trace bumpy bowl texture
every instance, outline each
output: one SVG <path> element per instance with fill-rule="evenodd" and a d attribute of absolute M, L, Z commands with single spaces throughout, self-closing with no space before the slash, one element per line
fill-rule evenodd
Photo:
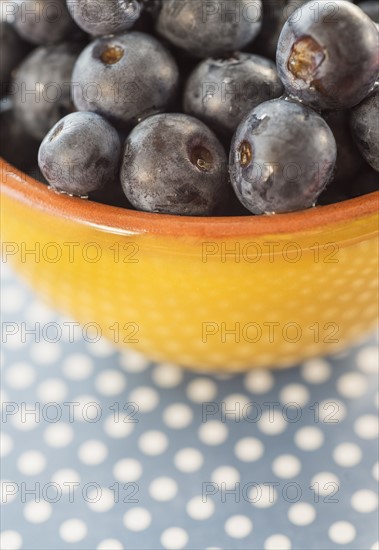
<path fill-rule="evenodd" d="M 231 370 L 243 370 L 251 367 L 288 366 L 305 358 L 337 351 L 362 337 L 376 325 L 378 318 L 378 192 L 341 203 L 290 214 L 271 216 L 224 218 L 188 218 L 130 211 L 57 194 L 2 161 L 2 261 L 9 261 L 44 299 L 63 313 L 85 325 L 90 323 L 117 346 L 131 346 L 155 360 L 174 362 L 192 367 Z"/>

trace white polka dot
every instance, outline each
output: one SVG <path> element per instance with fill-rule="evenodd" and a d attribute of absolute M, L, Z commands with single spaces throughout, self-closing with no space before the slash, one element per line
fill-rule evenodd
<path fill-rule="evenodd" d="M 113 469 L 113 473 L 116 479 L 121 482 L 135 482 L 141 477 L 142 473 L 142 465 L 137 460 L 133 459 L 121 459 L 114 465 Z"/>
<path fill-rule="evenodd" d="M 375 439 L 378 437 L 379 429 L 379 425 L 377 416 L 369 414 L 367 414 L 360 417 L 355 421 L 354 426 L 354 430 L 357 435 L 363 439 Z"/>
<path fill-rule="evenodd" d="M 116 494 L 108 488 L 104 487 L 97 487 L 90 491 L 85 495 L 87 502 L 88 507 L 92 510 L 99 513 L 103 513 L 108 511 L 114 507 Z"/>
<path fill-rule="evenodd" d="M 105 539 L 99 543 L 96 548 L 96 550 L 124 550 L 124 548 L 123 544 L 119 541 L 115 539 Z"/>
<path fill-rule="evenodd" d="M 370 550 L 379 550 L 379 541 L 376 541 L 370 548 Z"/>
<path fill-rule="evenodd" d="M 71 401 L 70 410 L 70 414 L 72 414 L 75 421 L 92 423 L 95 420 L 100 419 L 102 412 L 100 404 L 93 395 L 82 394 L 76 397 Z"/>
<path fill-rule="evenodd" d="M 276 435 L 283 432 L 287 427 L 287 423 L 284 418 L 280 410 L 276 409 L 272 411 L 264 411 L 262 415 L 257 424 L 259 430 L 267 435 Z"/>
<path fill-rule="evenodd" d="M 27 363 L 21 362 L 9 366 L 5 374 L 5 379 L 9 386 L 15 389 L 24 389 L 30 386 L 34 382 L 35 378 L 35 372 L 31 365 Z"/>
<path fill-rule="evenodd" d="M 379 462 L 378 462 L 376 463 L 375 463 L 372 469 L 372 475 L 376 481 L 379 481 Z"/>
<path fill-rule="evenodd" d="M 339 465 L 343 467 L 352 467 L 358 464 L 361 460 L 362 456 L 362 452 L 360 448 L 356 444 L 347 442 L 339 444 L 333 451 L 333 458 L 335 462 Z"/>
<path fill-rule="evenodd" d="M 248 391 L 254 394 L 261 394 L 266 393 L 271 390 L 274 384 L 274 378 L 272 374 L 268 371 L 264 370 L 253 370 L 247 374 L 244 379 L 244 385 Z"/>
<path fill-rule="evenodd" d="M 70 469 L 62 469 L 55 472 L 52 477 L 50 482 L 56 483 L 59 487 L 62 493 L 70 493 L 70 485 L 72 491 L 72 483 L 76 484 L 80 482 L 80 477 L 78 473 L 74 470 Z"/>
<path fill-rule="evenodd" d="M 91 354 L 97 357 L 107 357 L 113 355 L 116 351 L 113 345 L 109 341 L 104 338 L 100 338 L 97 342 L 95 340 L 98 334 L 98 327 L 95 326 L 93 330 L 93 338 L 91 334 L 90 336 L 90 331 L 88 331 L 88 335 L 93 341 L 86 342 L 86 346 Z"/>
<path fill-rule="evenodd" d="M 129 395 L 128 402 L 135 403 L 138 407 L 138 412 L 149 412 L 156 408 L 159 402 L 159 396 L 156 390 L 147 386 L 135 388 Z"/>
<path fill-rule="evenodd" d="M 37 390 L 37 395 L 40 400 L 45 403 L 49 403 L 53 402 L 56 403 L 63 402 L 68 392 L 67 386 L 64 382 L 59 379 L 48 379 L 38 385 Z"/>
<path fill-rule="evenodd" d="M 87 534 L 87 527 L 85 523 L 81 520 L 74 518 L 65 521 L 60 525 L 59 530 L 60 537 L 66 542 L 71 543 L 75 543 L 80 541 L 84 539 Z"/>
<path fill-rule="evenodd" d="M 174 463 L 177 469 L 185 473 L 190 473 L 194 472 L 198 470 L 202 467 L 204 459 L 200 451 L 194 448 L 184 448 L 178 451 L 174 457 Z"/>
<path fill-rule="evenodd" d="M 312 478 L 311 483 L 312 489 L 317 495 L 334 497 L 339 489 L 340 482 L 337 476 L 330 472 L 324 472 L 324 471 L 317 474 Z"/>
<path fill-rule="evenodd" d="M 340 521 L 332 524 L 329 529 L 328 532 L 329 537 L 334 543 L 339 544 L 347 544 L 353 541 L 355 537 L 356 533 L 355 527 L 351 523 L 344 521 Z"/>
<path fill-rule="evenodd" d="M 107 435 L 113 438 L 123 438 L 129 436 L 134 430 L 136 423 L 132 422 L 131 416 L 124 413 L 121 413 L 116 416 L 112 414 L 106 418 L 103 424 L 103 427 Z"/>
<path fill-rule="evenodd" d="M 324 441 L 324 436 L 322 432 L 319 428 L 311 426 L 304 426 L 296 432 L 294 437 L 294 441 L 297 447 L 303 450 L 308 451 L 313 451 L 321 447 Z"/>
<path fill-rule="evenodd" d="M 264 543 L 264 550 L 291 550 L 291 542 L 289 538 L 284 535 L 280 534 L 274 534 L 267 538 Z"/>
<path fill-rule="evenodd" d="M 19 485 L 13 481 L 2 479 L 0 482 L 0 499 L 1 505 L 7 504 L 13 501 L 18 496 L 19 489 Z"/>
<path fill-rule="evenodd" d="M 365 394 L 368 386 L 368 382 L 364 375 L 357 372 L 350 372 L 340 376 L 336 383 L 337 389 L 340 395 L 346 398 L 358 398 Z"/>
<path fill-rule="evenodd" d="M 13 448 L 13 441 L 11 437 L 6 433 L 4 432 L 0 432 L 0 456 L 3 457 L 7 456 L 12 450 Z"/>
<path fill-rule="evenodd" d="M 62 367 L 63 372 L 65 376 L 71 380 L 82 380 L 88 378 L 92 374 L 94 367 L 94 363 L 91 357 L 81 353 L 76 353 L 68 356 L 64 361 Z"/>
<path fill-rule="evenodd" d="M 42 523 L 48 520 L 52 513 L 52 508 L 51 504 L 43 500 L 39 502 L 30 501 L 26 504 L 23 511 L 26 520 L 32 523 Z"/>
<path fill-rule="evenodd" d="M 328 399 L 320 402 L 318 406 L 318 413 L 320 422 L 326 424 L 337 425 L 345 418 L 346 414 L 346 406 L 340 401 L 336 399 Z"/>
<path fill-rule="evenodd" d="M 7 530 L 0 533 L 0 548 L 4 550 L 19 550 L 22 545 L 22 539 L 21 535 L 17 532 L 12 530 Z"/>
<path fill-rule="evenodd" d="M 46 465 L 46 458 L 42 453 L 38 451 L 31 450 L 25 452 L 21 454 L 17 462 L 17 466 L 20 472 L 25 475 L 37 475 L 41 473 L 44 469 Z"/>
<path fill-rule="evenodd" d="M 193 497 L 187 504 L 186 509 L 187 513 L 192 519 L 197 520 L 205 520 L 212 516 L 215 508 L 214 503 L 210 500 L 203 500 L 203 497 L 199 496 L 197 497 Z"/>
<path fill-rule="evenodd" d="M 298 502 L 289 507 L 288 513 L 288 517 L 289 521 L 295 525 L 302 526 L 308 525 L 314 521 L 316 514 L 315 510 L 313 506 L 307 503 L 303 502 Z"/>
<path fill-rule="evenodd" d="M 149 526 L 151 522 L 151 516 L 150 512 L 146 509 L 141 507 L 136 507 L 129 510 L 124 514 L 123 518 L 123 522 L 126 528 L 132 531 L 136 531 L 136 532 L 145 530 Z"/>
<path fill-rule="evenodd" d="M 124 391 L 126 384 L 126 380 L 124 375 L 120 372 L 116 370 L 112 369 L 107 369 L 98 375 L 95 380 L 95 386 L 97 390 L 101 395 L 110 396 L 117 395 Z"/>
<path fill-rule="evenodd" d="M 163 420 L 166 425 L 171 428 L 176 429 L 181 429 L 186 427 L 192 422 L 193 416 L 193 412 L 189 406 L 181 403 L 174 403 L 166 408 L 163 413 Z"/>
<path fill-rule="evenodd" d="M 62 353 L 62 349 L 60 344 L 56 343 L 42 342 L 37 343 L 33 343 L 29 350 L 30 358 L 35 362 L 40 365 L 49 365 L 57 361 L 60 357 Z"/>
<path fill-rule="evenodd" d="M 134 373 L 135 372 L 142 372 L 148 367 L 149 363 L 145 356 L 138 352 L 132 350 L 128 350 L 122 352 L 119 356 L 119 361 L 120 365 L 125 371 Z"/>
<path fill-rule="evenodd" d="M 149 493 L 151 497 L 158 501 L 167 501 L 171 500 L 176 496 L 178 489 L 177 484 L 172 478 L 166 477 L 159 477 L 152 481 L 149 487 Z"/>
<path fill-rule="evenodd" d="M 200 439 L 204 444 L 211 445 L 218 445 L 223 443 L 227 439 L 228 435 L 228 430 L 226 425 L 217 420 L 213 420 L 205 423 L 199 428 L 198 433 Z"/>
<path fill-rule="evenodd" d="M 180 384 L 183 378 L 183 370 L 175 365 L 166 363 L 157 365 L 152 372 L 152 378 L 155 384 L 160 387 L 165 388 L 171 388 L 176 386 Z"/>
<path fill-rule="evenodd" d="M 304 407 L 309 400 L 309 392 L 307 388 L 303 385 L 294 383 L 283 387 L 279 394 L 280 401 L 284 405 L 289 405 L 294 402 L 298 407 Z"/>
<path fill-rule="evenodd" d="M 356 492 L 352 495 L 351 502 L 352 507 L 358 512 L 363 513 L 370 513 L 374 511 L 378 508 L 378 498 L 377 494 L 373 491 L 369 490 L 364 490 L 364 489 Z"/>
<path fill-rule="evenodd" d="M 379 356 L 377 346 L 368 346 L 360 350 L 357 354 L 356 358 L 357 366 L 364 372 L 368 374 L 377 374 L 379 367 Z"/>
<path fill-rule="evenodd" d="M 190 382 L 187 387 L 186 390 L 187 395 L 190 400 L 196 403 L 210 402 L 216 397 L 217 393 L 217 385 L 211 380 L 207 378 L 197 378 Z"/>
<path fill-rule="evenodd" d="M 225 418 L 229 418 L 237 422 L 242 419 L 246 419 L 246 420 L 251 422 L 255 421 L 259 412 L 259 410 L 257 414 L 256 404 L 252 403 L 251 399 L 245 395 L 241 394 L 232 394 L 227 396 L 222 404 L 223 409 L 223 413 L 221 413 L 225 415 Z"/>
<path fill-rule="evenodd" d="M 222 483 L 224 488 L 229 489 L 235 487 L 236 483 L 240 482 L 240 476 L 238 471 L 236 468 L 229 466 L 222 466 L 217 468 L 212 472 L 211 477 L 211 481 L 215 483 L 220 487 Z"/>
<path fill-rule="evenodd" d="M 160 539 L 160 541 L 163 547 L 168 550 L 179 550 L 183 549 L 186 545 L 188 541 L 188 536 L 187 532 L 183 529 L 178 527 L 171 527 L 162 532 Z"/>
<path fill-rule="evenodd" d="M 50 447 L 59 448 L 64 447 L 71 443 L 74 436 L 73 428 L 69 424 L 63 423 L 56 423 L 58 424 L 53 424 L 46 429 L 43 436 L 44 440 Z"/>
<path fill-rule="evenodd" d="M 246 462 L 251 462 L 259 460 L 263 455 L 264 451 L 264 447 L 261 441 L 255 438 L 251 437 L 241 438 L 236 444 L 234 450 L 236 455 L 241 461 Z"/>
<path fill-rule="evenodd" d="M 225 524 L 225 530 L 228 535 L 233 538 L 237 538 L 238 539 L 247 537 L 251 532 L 253 528 L 253 525 L 251 521 L 247 516 L 241 515 L 236 515 L 229 517 Z"/>
<path fill-rule="evenodd" d="M 41 327 L 49 323 L 54 322 L 56 314 L 52 309 L 45 304 L 38 301 L 34 301 L 29 304 L 25 311 L 25 318 L 28 323 L 34 328 L 36 323 L 39 322 L 41 325 Z"/>
<path fill-rule="evenodd" d="M 273 471 L 276 476 L 283 479 L 289 479 L 294 477 L 298 475 L 301 470 L 301 462 L 296 456 L 288 454 L 284 454 L 279 456 L 273 461 L 272 468 Z"/>
<path fill-rule="evenodd" d="M 108 454 L 108 450 L 104 443 L 100 441 L 96 440 L 88 440 L 82 444 L 79 448 L 78 455 L 81 462 L 88 465 L 96 465 L 102 463 L 106 458 Z"/>
<path fill-rule="evenodd" d="M 138 441 L 138 445 L 141 452 L 147 455 L 152 456 L 160 455 L 167 449 L 168 445 L 168 440 L 166 435 L 162 432 L 154 430 L 149 431 L 141 435 Z"/>
<path fill-rule="evenodd" d="M 312 384 L 320 384 L 326 382 L 330 378 L 331 374 L 331 367 L 329 363 L 323 359 L 319 358 L 320 359 L 311 359 L 304 362 L 301 370 L 301 374 L 305 381 Z"/>
<path fill-rule="evenodd" d="M 273 486 L 269 484 L 255 484 L 249 491 L 249 500 L 255 507 L 260 508 L 266 508 L 270 507 L 276 503 L 277 497 L 277 492 Z"/>
<path fill-rule="evenodd" d="M 25 303 L 26 298 L 25 293 L 21 290 L 19 286 L 7 285 L 2 287 L 1 296 L 1 301 L 2 313 L 14 313 L 20 311 L 23 307 Z"/>
<path fill-rule="evenodd" d="M 38 417 L 38 404 L 35 403 L 33 404 L 28 403 L 20 409 L 17 413 L 11 416 L 11 422 L 14 428 L 21 431 L 28 431 L 32 430 L 36 428 L 40 425 L 40 421 Z"/>

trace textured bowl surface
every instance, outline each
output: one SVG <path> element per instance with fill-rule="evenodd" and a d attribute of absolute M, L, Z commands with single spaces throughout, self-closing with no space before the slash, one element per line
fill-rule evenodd
<path fill-rule="evenodd" d="M 240 370 L 252 367 L 288 366 L 305 358 L 338 351 L 364 336 L 378 322 L 378 212 L 379 192 L 341 203 L 296 213 L 273 216 L 224 218 L 186 218 L 130 211 L 57 194 L 2 161 L 1 168 L 2 194 L 2 261 L 12 263 L 18 271 L 49 304 L 84 325 L 90 339 L 100 333 L 118 346 L 132 347 L 159 361 L 167 361 L 198 368 Z"/>

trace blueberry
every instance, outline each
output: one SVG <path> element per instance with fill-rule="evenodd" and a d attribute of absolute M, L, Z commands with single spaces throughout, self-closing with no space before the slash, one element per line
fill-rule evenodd
<path fill-rule="evenodd" d="M 278 97 L 282 94 L 283 88 L 277 74 L 275 63 L 256 55 L 237 52 L 232 57 L 225 59 L 206 59 L 199 64 L 191 75 L 187 82 L 184 97 L 184 111 L 200 119 L 207 124 L 217 133 L 231 137 L 243 117 L 253 108 L 264 101 Z"/>
<path fill-rule="evenodd" d="M 349 180 L 355 177 L 361 169 L 364 163 L 363 159 L 352 137 L 350 130 L 350 111 L 331 111 L 324 114 L 324 118 L 332 131 L 337 144 L 337 158 L 333 181 L 342 188 L 346 187 Z"/>
<path fill-rule="evenodd" d="M 288 212 L 311 207 L 332 176 L 336 158 L 336 145 L 332 132 L 322 117 L 310 109 L 297 102 L 278 99 L 261 104 L 251 111 L 238 127 L 233 139 L 230 155 L 230 174 L 233 187 L 237 196 L 244 206 L 255 214 Z"/>
<path fill-rule="evenodd" d="M 260 0 L 165 0 L 157 20 L 157 31 L 174 45 L 184 49 L 194 56 L 203 58 L 227 54 L 241 49 L 252 41 L 260 31 L 262 15 L 262 4 Z"/>
<path fill-rule="evenodd" d="M 365 0 L 367 1 L 360 2 L 358 5 L 375 23 L 379 23 L 379 3 L 375 0 Z"/>
<path fill-rule="evenodd" d="M 41 140 L 55 123 L 65 115 L 74 110 L 71 98 L 71 77 L 74 64 L 81 47 L 76 44 L 64 44 L 37 48 L 22 62 L 17 71 L 14 80 L 12 89 L 14 93 L 14 106 L 16 115 L 26 131 L 36 138 Z"/>
<path fill-rule="evenodd" d="M 77 112 L 68 115 L 61 120 L 51 129 L 42 142 L 38 154 L 38 163 L 42 173 L 52 186 L 59 191 L 78 196 L 85 196 L 89 193 L 112 183 L 117 177 L 119 168 L 121 145 L 117 131 L 102 117 L 94 113 L 84 112 Z"/>
<path fill-rule="evenodd" d="M 90 34 L 96 36 L 120 32 L 131 28 L 139 17 L 141 10 L 141 3 L 137 0 L 108 0 L 101 2 L 93 2 L 93 0 L 67 0 L 67 4 L 69 11 L 76 22 L 81 28 Z"/>
<path fill-rule="evenodd" d="M 37 45 L 44 45 L 58 43 L 70 37 L 79 30 L 69 13 L 66 4 L 65 0 L 15 0 L 15 20 L 14 24 L 17 31 L 25 40 Z"/>
<path fill-rule="evenodd" d="M 353 136 L 362 155 L 370 166 L 379 172 L 379 90 L 376 91 L 363 100 L 359 105 L 352 110 L 351 119 L 351 127 Z"/>
<path fill-rule="evenodd" d="M 29 135 L 14 115 L 14 113 L 10 108 L 0 112 L 0 155 L 8 162 L 21 170 L 26 171 L 35 164 L 39 146 L 39 142 Z"/>
<path fill-rule="evenodd" d="M 79 110 L 83 110 L 96 112 L 117 123 L 126 126 L 131 126 L 136 124 L 145 117 L 165 110 L 175 96 L 177 90 L 179 75 L 177 66 L 173 58 L 163 45 L 152 36 L 138 32 L 132 32 L 111 36 L 102 37 L 95 40 L 84 49 L 76 62 L 72 78 L 73 82 L 72 86 L 74 103 Z"/>
<path fill-rule="evenodd" d="M 344 0 L 335 0 L 331 2 L 309 2 L 294 12 L 284 26 L 278 42 L 277 59 L 278 72 L 288 93 L 301 100 L 306 104 L 318 109 L 347 109 L 359 103 L 371 90 L 378 75 L 379 67 L 378 31 L 369 17 L 356 6 Z"/>
<path fill-rule="evenodd" d="M 0 97 L 7 95 L 12 72 L 27 53 L 31 47 L 27 43 L 22 40 L 11 24 L 5 21 L 0 21 L 0 49 L 1 53 L 0 74 Z"/>
<path fill-rule="evenodd" d="M 297 7 L 295 1 L 291 0 L 288 4 L 287 0 L 265 0 L 263 3 L 263 15 L 261 31 L 253 44 L 253 51 L 271 59 L 275 60 L 278 40 L 283 26 L 287 19 Z"/>
<path fill-rule="evenodd" d="M 195 118 L 182 114 L 162 114 L 148 118 L 133 129 L 126 141 L 121 173 L 121 184 L 127 197 L 133 206 L 139 210 L 179 215 L 204 216 L 218 213 L 227 199 L 230 188 L 228 177 L 226 154 L 221 144 L 209 128 Z"/>

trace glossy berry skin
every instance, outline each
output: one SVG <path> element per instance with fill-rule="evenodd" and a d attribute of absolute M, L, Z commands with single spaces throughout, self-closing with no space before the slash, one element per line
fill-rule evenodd
<path fill-rule="evenodd" d="M 94 36 L 117 33 L 131 28 L 140 16 L 141 10 L 141 3 L 137 0 L 107 0 L 100 2 L 93 2 L 93 0 L 67 0 L 67 6 L 72 17 L 79 26 L 88 33 Z"/>
<path fill-rule="evenodd" d="M 133 32 L 98 38 L 86 47 L 80 55 L 75 65 L 72 78 L 73 82 L 72 87 L 74 103 L 79 110 L 96 112 L 122 126 L 131 127 L 149 115 L 161 112 L 167 108 L 176 95 L 179 77 L 178 68 L 173 58 L 166 48 L 152 36 L 143 33 Z"/>
<path fill-rule="evenodd" d="M 71 80 L 74 64 L 81 47 L 77 44 L 64 44 L 36 48 L 20 65 L 15 76 L 12 88 L 15 94 L 13 97 L 15 113 L 25 130 L 37 139 L 41 140 L 55 123 L 68 113 L 73 111 L 74 107 L 71 98 Z"/>
<path fill-rule="evenodd" d="M 351 115 L 351 127 L 353 136 L 358 147 L 362 155 L 370 166 L 379 172 L 379 89 L 361 102 L 361 104 L 354 108 Z"/>
<path fill-rule="evenodd" d="M 7 94 L 12 72 L 27 53 L 30 47 L 27 43 L 22 40 L 10 23 L 4 21 L 0 21 L 0 49 L 1 53 L 0 74 L 0 98 Z"/>
<path fill-rule="evenodd" d="M 185 50 L 193 56 L 203 58 L 227 54 L 241 49 L 252 41 L 261 30 L 262 10 L 261 0 L 214 0 L 210 2 L 203 0 L 165 0 L 157 20 L 157 32 L 174 45 Z"/>
<path fill-rule="evenodd" d="M 55 125 L 46 136 L 41 144 L 38 155 L 38 163 L 43 175 L 54 189 L 72 195 L 85 196 L 90 192 L 100 189 L 112 183 L 117 176 L 119 167 L 121 145 L 118 133 L 104 118 L 94 113 L 82 112 L 77 112 L 66 116 Z"/>
<path fill-rule="evenodd" d="M 238 52 L 226 59 L 206 59 L 199 64 L 188 79 L 185 89 L 184 100 L 184 112 L 198 118 L 207 124 L 218 134 L 231 137 L 241 120 L 252 108 L 265 101 L 279 97 L 284 91 L 274 63 L 262 57 L 252 54 Z"/>
<path fill-rule="evenodd" d="M 230 188 L 227 170 L 227 159 L 223 147 L 209 128 L 195 118 L 182 114 L 160 114 L 147 119 L 132 130 L 126 141 L 121 173 L 121 183 L 126 196 L 135 209 L 151 212 L 192 216 L 204 216 L 216 214 L 227 199 Z"/>
<path fill-rule="evenodd" d="M 58 43 L 76 34 L 79 30 L 68 11 L 65 0 L 15 0 L 15 8 L 16 8 L 14 25 L 19 35 L 27 41 L 37 45 L 46 45 Z"/>
<path fill-rule="evenodd" d="M 277 53 L 277 62 L 278 72 L 288 94 L 319 110 L 330 109 L 347 109 L 359 103 L 371 90 L 378 75 L 379 69 L 378 31 L 371 19 L 355 5 L 344 0 L 334 0 L 330 3 L 335 8 L 332 15 L 327 2 L 315 3 L 319 11 L 315 17 L 314 3 L 309 2 L 300 8 L 289 18 L 284 26 L 279 39 Z"/>
<path fill-rule="evenodd" d="M 322 117 L 312 110 L 297 102 L 276 99 L 262 104 L 251 111 L 238 127 L 233 139 L 230 155 L 230 176 L 235 193 L 242 204 L 254 214 L 289 212 L 309 208 L 316 202 L 317 198 L 331 178 L 336 159 L 336 145 L 332 132 Z"/>

